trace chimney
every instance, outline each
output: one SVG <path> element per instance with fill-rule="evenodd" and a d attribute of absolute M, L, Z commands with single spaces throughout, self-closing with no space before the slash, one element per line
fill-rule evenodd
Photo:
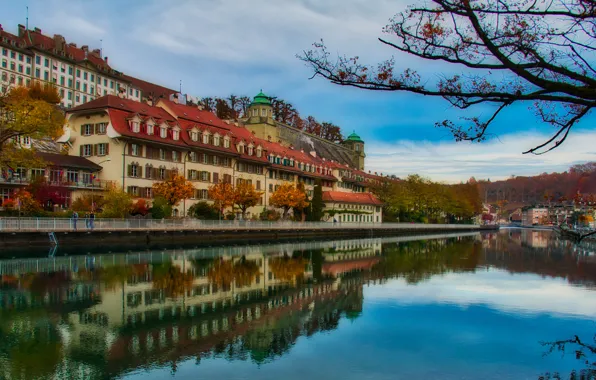
<path fill-rule="evenodd" d="M 64 51 L 64 50 L 66 43 L 65 39 L 62 35 L 56 34 L 54 34 L 55 48 L 59 51 Z"/>
<path fill-rule="evenodd" d="M 82 45 L 81 48 L 82 50 L 87 52 L 88 50 L 88 45 Z"/>
<path fill-rule="evenodd" d="M 2 24 L 0 24 L 0 31 L 3 31 Z"/>
<path fill-rule="evenodd" d="M 316 151 L 310 151 L 310 155 L 316 158 L 317 156 Z"/>
<path fill-rule="evenodd" d="M 147 99 L 146 103 L 150 106 L 153 106 L 153 97 L 151 96 L 150 95 Z"/>
<path fill-rule="evenodd" d="M 105 63 L 108 64 L 108 58 L 106 55 L 104 58 Z"/>
<path fill-rule="evenodd" d="M 70 42 L 72 43 L 68 43 L 68 46 L 76 48 L 77 47 L 76 43 Z"/>
<path fill-rule="evenodd" d="M 26 30 L 25 26 L 21 24 L 19 24 L 18 27 L 18 36 L 19 38 L 23 38 L 25 34 Z"/>
<path fill-rule="evenodd" d="M 173 94 L 172 99 L 173 97 L 172 101 L 176 104 L 178 104 L 179 103 L 178 98 L 178 94 Z"/>
<path fill-rule="evenodd" d="M 270 135 L 268 135 L 267 138 L 268 142 L 271 142 L 271 138 L 272 139 Z"/>
<path fill-rule="evenodd" d="M 36 32 L 40 34 L 42 33 L 42 30 L 40 28 L 36 27 L 34 28 L 34 32 Z"/>
<path fill-rule="evenodd" d="M 100 53 L 101 53 L 99 49 L 96 49 L 92 50 L 91 54 L 97 57 L 100 57 Z"/>

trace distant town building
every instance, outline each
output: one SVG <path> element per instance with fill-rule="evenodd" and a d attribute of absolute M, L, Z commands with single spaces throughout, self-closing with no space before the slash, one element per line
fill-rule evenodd
<path fill-rule="evenodd" d="M 522 226 L 530 226 L 540 224 L 544 222 L 544 221 L 548 219 L 548 208 L 529 208 L 522 211 Z"/>

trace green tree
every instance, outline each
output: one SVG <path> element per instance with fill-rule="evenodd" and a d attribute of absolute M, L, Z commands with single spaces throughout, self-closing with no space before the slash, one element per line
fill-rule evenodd
<path fill-rule="evenodd" d="M 101 216 L 105 218 L 124 218 L 128 216 L 133 206 L 132 196 L 118 187 L 114 186 L 105 193 L 104 198 L 104 202 L 103 209 Z"/>
<path fill-rule="evenodd" d="M 212 205 L 206 202 L 198 202 L 190 207 L 188 213 L 191 216 L 198 219 L 209 220 L 219 220 L 219 210 Z"/>
<path fill-rule="evenodd" d="M 317 179 L 314 186 L 313 197 L 311 204 L 310 215 L 310 221 L 320 221 L 323 216 L 323 210 L 324 206 L 322 194 L 323 194 L 321 181 Z"/>
<path fill-rule="evenodd" d="M 172 207 L 166 199 L 162 197 L 156 197 L 153 201 L 150 211 L 153 219 L 161 219 L 172 216 Z"/>

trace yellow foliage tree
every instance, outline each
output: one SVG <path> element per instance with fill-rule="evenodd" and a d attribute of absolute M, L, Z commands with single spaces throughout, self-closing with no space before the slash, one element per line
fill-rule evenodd
<path fill-rule="evenodd" d="M 18 200 L 18 205 L 20 212 L 24 215 L 34 215 L 42 211 L 42 208 L 38 201 L 33 197 L 31 193 L 26 190 L 22 189 L 15 193 L 14 198 Z"/>
<path fill-rule="evenodd" d="M 215 205 L 221 213 L 219 214 L 223 214 L 224 209 L 228 207 L 233 206 L 235 198 L 235 194 L 234 189 L 230 183 L 219 183 L 209 187 L 208 192 L 209 198 L 213 200 Z"/>
<path fill-rule="evenodd" d="M 187 180 L 184 176 L 174 173 L 170 178 L 162 182 L 155 183 L 153 186 L 153 192 L 156 197 L 162 197 L 167 201 L 169 205 L 173 206 L 177 205 L 181 201 L 190 198 L 194 192 L 194 188 L 191 182 Z"/>
<path fill-rule="evenodd" d="M 234 203 L 241 209 L 243 220 L 245 217 L 247 209 L 254 206 L 258 204 L 260 200 L 263 193 L 255 190 L 254 186 L 247 182 L 243 182 L 238 184 L 234 189 Z"/>
<path fill-rule="evenodd" d="M 57 106 L 60 101 L 60 97 L 55 87 L 50 84 L 43 86 L 36 81 L 28 87 L 20 87 L 12 88 L 7 92 L 0 94 L 0 167 L 9 168 L 39 166 L 41 160 L 35 158 L 34 149 L 20 149 L 20 145 L 25 138 L 38 139 L 58 137 L 65 122 L 63 114 Z"/>
<path fill-rule="evenodd" d="M 272 194 L 269 201 L 272 206 L 284 209 L 283 218 L 285 219 L 289 210 L 293 208 L 293 209 L 300 210 L 304 209 L 308 204 L 306 200 L 306 195 L 302 190 L 298 189 L 293 185 L 289 183 L 284 183 Z"/>

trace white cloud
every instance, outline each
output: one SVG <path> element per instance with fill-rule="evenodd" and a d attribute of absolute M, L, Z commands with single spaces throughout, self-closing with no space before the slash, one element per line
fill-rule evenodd
<path fill-rule="evenodd" d="M 370 170 L 404 177 L 410 174 L 419 174 L 439 181 L 454 182 L 465 181 L 474 175 L 477 179 L 489 178 L 493 180 L 507 178 L 511 175 L 536 175 L 543 172 L 564 171 L 577 162 L 596 161 L 596 149 L 593 144 L 596 139 L 596 132 L 582 131 L 573 133 L 562 146 L 544 155 L 525 155 L 521 153 L 546 140 L 548 136 L 531 132 L 506 135 L 500 138 L 481 143 L 442 141 L 437 142 L 398 140 L 393 143 L 377 142 L 367 143 L 367 166 Z"/>
<path fill-rule="evenodd" d="M 591 318 L 596 314 L 596 292 L 585 288 L 571 286 L 563 279 L 543 279 L 539 275 L 529 274 L 517 274 L 513 275 L 503 270 L 491 269 L 487 272 L 479 271 L 475 273 L 451 273 L 441 276 L 437 276 L 415 286 L 409 285 L 402 279 L 389 281 L 381 287 L 374 287 L 366 288 L 365 300 L 372 301 L 394 302 L 398 304 L 423 304 L 446 303 L 465 307 L 482 304 L 503 312 L 512 312 L 518 314 L 560 314 Z"/>

